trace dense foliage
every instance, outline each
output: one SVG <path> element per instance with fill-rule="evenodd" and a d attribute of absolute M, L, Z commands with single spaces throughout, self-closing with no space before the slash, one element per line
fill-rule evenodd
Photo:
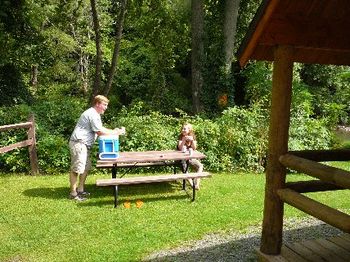
<path fill-rule="evenodd" d="M 258 105 L 248 108 L 232 107 L 223 111 L 221 115 L 214 119 L 198 116 L 190 116 L 183 112 L 179 112 L 180 117 L 175 117 L 163 114 L 157 111 L 151 111 L 145 108 L 142 103 L 138 103 L 128 108 L 124 108 L 118 113 L 111 108 L 104 118 L 105 125 L 110 127 L 125 126 L 127 131 L 126 136 L 120 136 L 121 151 L 175 149 L 182 122 L 191 122 L 194 126 L 199 144 L 199 149 L 206 154 L 207 158 L 203 161 L 207 170 L 218 171 L 235 171 L 239 170 L 262 171 L 265 165 L 267 148 L 268 118 L 268 112 Z M 0 108 L 0 125 L 21 121 L 25 121 L 29 113 L 33 111 L 36 117 L 38 155 L 40 168 L 42 173 L 52 173 L 56 171 L 65 172 L 69 169 L 69 153 L 68 142 L 70 134 L 82 109 L 81 101 L 77 99 L 67 99 L 63 101 L 46 102 L 36 105 L 31 108 L 27 106 L 13 106 L 9 112 L 7 108 Z M 290 142 L 291 149 L 314 149 L 327 148 L 332 145 L 332 137 L 322 120 L 312 119 L 303 110 L 299 110 L 293 117 Z M 21 149 L 0 155 L 0 168 L 9 171 L 29 172 L 28 155 L 27 149 Z M 23 140 L 26 132 L 18 131 L 10 132 L 1 132 L 0 146 Z M 98 146 L 94 146 L 93 156 L 97 154 Z"/>
<path fill-rule="evenodd" d="M 200 115 L 193 115 L 191 89 L 191 0 L 136 0 L 128 2 L 120 46 L 119 61 L 109 97 L 111 102 L 103 121 L 111 127 L 124 125 L 129 132 L 121 140 L 122 150 L 170 149 L 175 147 L 177 135 L 182 122 L 189 121 L 194 124 L 201 149 L 207 156 L 205 163 L 207 169 L 228 171 L 240 169 L 261 171 L 264 167 L 266 155 L 271 83 L 272 63 L 251 62 L 244 69 L 238 68 L 234 56 L 230 73 L 224 71 L 223 56 L 223 35 L 224 1 L 205 0 L 204 34 L 203 89 L 201 100 L 204 110 Z M 41 0 L 13 1 L 1 1 L 0 20 L 0 46 L 5 47 L 0 49 L 0 125 L 16 123 L 26 120 L 31 112 L 35 114 L 37 125 L 38 151 L 41 171 L 48 173 L 54 170 L 67 171 L 69 164 L 68 140 L 78 117 L 87 106 L 91 91 L 95 72 L 95 62 L 96 54 L 90 0 L 45 1 Z M 290 132 L 290 144 L 293 149 L 316 148 L 335 146 L 330 132 L 337 124 L 350 125 L 350 72 L 348 67 L 294 64 L 292 122 Z M 105 84 L 111 63 L 121 1 L 98 0 L 97 5 L 100 25 L 102 52 L 102 84 Z M 261 0 L 240 1 L 235 47 L 236 51 Z M 0 155 L 0 168 L 15 171 L 27 171 L 28 165 L 26 148 Z M 0 145 L 7 145 L 25 137 L 25 131 L 16 130 L 9 132 L 0 132 Z"/>

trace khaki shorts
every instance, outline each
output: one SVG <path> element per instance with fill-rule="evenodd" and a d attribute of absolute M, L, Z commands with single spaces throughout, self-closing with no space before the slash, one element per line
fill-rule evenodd
<path fill-rule="evenodd" d="M 91 166 L 90 151 L 86 145 L 80 142 L 73 141 L 69 141 L 69 145 L 71 156 L 71 171 L 76 173 L 81 174 L 88 172 L 91 168 Z"/>

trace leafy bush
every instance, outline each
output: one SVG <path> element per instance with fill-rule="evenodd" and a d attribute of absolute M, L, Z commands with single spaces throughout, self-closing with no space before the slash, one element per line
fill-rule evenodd
<path fill-rule="evenodd" d="M 262 171 L 265 166 L 268 136 L 268 115 L 267 110 L 257 104 L 249 108 L 235 107 L 229 108 L 216 118 L 210 119 L 200 116 L 191 116 L 179 111 L 179 117 L 168 116 L 156 111 L 148 110 L 143 103 L 136 103 L 128 108 L 124 108 L 117 114 L 113 108 L 109 108 L 110 113 L 103 116 L 103 120 L 106 126 L 111 128 L 125 126 L 127 131 L 126 136 L 120 136 L 120 147 L 122 151 L 163 150 L 175 149 L 181 126 L 185 121 L 193 124 L 198 142 L 198 149 L 208 156 L 203 161 L 206 170 L 232 172 L 237 170 Z M 68 144 L 69 137 L 80 114 L 84 110 L 78 102 L 68 99 L 64 102 L 47 102 L 33 107 L 36 111 L 37 148 L 39 161 L 39 166 L 42 173 L 69 172 L 70 158 Z M 327 128 L 325 119 L 312 119 L 306 105 L 293 108 L 290 130 L 290 138 L 289 145 L 291 150 L 330 148 L 333 142 L 332 137 Z M 9 171 L 29 171 L 28 150 L 22 149 L 0 155 L 0 168 Z M 26 114 L 30 112 L 31 108 L 17 106 L 8 111 L 8 108 L 0 108 L 0 116 L 4 116 L 6 122 L 2 121 L 1 124 L 15 123 L 27 118 Z M 6 136 L 0 131 L 1 145 L 9 144 L 22 139 L 27 134 L 23 133 L 12 133 Z M 99 147 L 95 146 L 92 155 L 96 155 Z"/>

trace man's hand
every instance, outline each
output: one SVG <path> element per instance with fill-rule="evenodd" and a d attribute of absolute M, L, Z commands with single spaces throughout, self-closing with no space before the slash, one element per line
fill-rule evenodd
<path fill-rule="evenodd" d="M 125 135 L 126 134 L 126 130 L 125 127 L 120 127 L 122 128 L 115 128 L 114 131 L 116 131 L 117 135 Z"/>

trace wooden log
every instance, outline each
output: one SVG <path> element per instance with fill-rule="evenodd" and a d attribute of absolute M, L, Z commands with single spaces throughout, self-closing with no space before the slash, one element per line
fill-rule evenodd
<path fill-rule="evenodd" d="M 339 149 L 335 150 L 313 150 L 293 151 L 289 151 L 288 153 L 299 157 L 304 158 L 318 162 L 331 161 L 349 161 L 350 159 L 350 149 Z"/>
<path fill-rule="evenodd" d="M 280 253 L 282 242 L 283 216 L 283 203 L 277 195 L 277 190 L 284 187 L 286 173 L 286 169 L 279 161 L 279 156 L 285 154 L 288 150 L 288 137 L 290 117 L 290 111 L 292 88 L 293 61 L 290 59 L 294 48 L 287 46 L 277 46 L 274 53 L 274 63 L 272 85 L 272 92 L 271 113 L 269 131 L 269 143 L 268 160 L 266 174 L 265 199 L 264 206 L 264 212 L 262 234 L 260 249 L 263 253 L 270 255 L 276 255 Z"/>
<path fill-rule="evenodd" d="M 330 207 L 325 205 L 294 191 L 290 189 L 286 188 L 287 189 L 281 189 L 277 192 L 281 199 L 282 200 L 290 205 L 291 205 L 327 223 L 344 231 L 345 232 L 350 233 L 350 217 L 349 215 Z"/>
<path fill-rule="evenodd" d="M 318 180 L 309 180 L 311 181 L 306 181 L 290 182 L 286 183 L 285 187 L 293 190 L 299 193 L 315 192 L 326 191 L 339 190 L 343 190 L 344 188 L 336 186 L 336 185 L 328 183 Z"/>
<path fill-rule="evenodd" d="M 330 183 L 345 188 L 350 189 L 350 172 L 337 168 L 329 166 L 313 161 L 302 158 L 289 154 L 285 154 L 279 158 L 281 163 L 286 167 L 291 168 L 295 170 L 317 178 L 325 182 Z"/>
<path fill-rule="evenodd" d="M 19 142 L 3 147 L 0 148 L 0 153 L 5 153 L 13 150 L 19 148 L 29 146 L 34 142 L 30 139 L 31 140 L 26 140 Z"/>
<path fill-rule="evenodd" d="M 29 118 L 30 123 L 31 121 L 31 126 L 29 127 L 28 134 L 28 140 L 30 140 L 33 142 L 28 146 L 30 162 L 31 168 L 31 174 L 34 175 L 39 173 L 38 162 L 36 147 L 36 142 L 35 125 L 35 121 L 33 113 Z"/>
<path fill-rule="evenodd" d="M 33 124 L 30 122 L 23 122 L 25 123 L 12 124 L 8 125 L 0 126 L 0 131 L 4 131 L 12 129 L 24 128 L 28 128 Z"/>

